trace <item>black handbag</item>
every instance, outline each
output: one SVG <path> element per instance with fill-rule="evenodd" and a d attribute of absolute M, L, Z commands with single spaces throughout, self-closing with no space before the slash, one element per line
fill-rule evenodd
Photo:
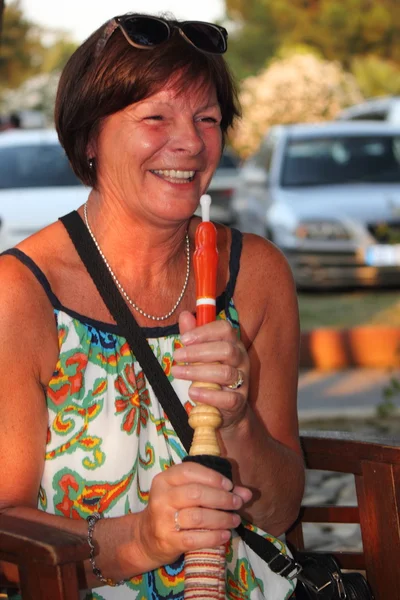
<path fill-rule="evenodd" d="M 98 251 L 85 225 L 77 212 L 73 211 L 60 219 L 67 231 L 80 257 L 110 313 L 119 327 L 140 365 L 185 449 L 189 451 L 194 433 L 189 425 L 187 413 L 149 345 L 143 333 L 115 284 Z M 340 568 L 332 556 L 327 554 L 322 555 L 298 552 L 294 558 L 280 552 L 272 542 L 247 529 L 242 524 L 236 530 L 248 546 L 264 560 L 272 571 L 291 580 L 297 578 L 296 599 L 305 600 L 373 600 L 373 596 L 366 581 L 361 574 L 342 574 Z M 229 462 L 213 456 L 209 466 L 219 469 L 218 461 Z"/>
<path fill-rule="evenodd" d="M 295 552 L 295 560 L 302 566 L 302 578 L 298 580 L 295 592 L 296 600 L 373 600 L 373 594 L 367 581 L 361 573 L 355 572 L 343 573 L 334 557 L 330 554 L 311 552 Z"/>

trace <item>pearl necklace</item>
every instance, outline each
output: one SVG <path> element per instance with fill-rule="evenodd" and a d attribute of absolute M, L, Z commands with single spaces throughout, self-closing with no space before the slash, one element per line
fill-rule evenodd
<path fill-rule="evenodd" d="M 185 238 L 186 242 L 186 264 L 187 264 L 185 281 L 181 292 L 173 308 L 164 316 L 157 316 L 151 315 L 145 312 L 133 302 L 116 276 L 101 249 L 94 234 L 91 229 L 88 221 L 87 210 L 87 202 L 84 205 L 84 217 L 86 226 L 91 237 L 105 265 L 123 296 L 130 305 L 138 312 L 145 317 L 157 321 L 162 321 L 167 319 L 175 312 L 181 301 L 185 293 L 188 284 L 190 273 L 190 243 L 188 234 L 187 232 Z"/>

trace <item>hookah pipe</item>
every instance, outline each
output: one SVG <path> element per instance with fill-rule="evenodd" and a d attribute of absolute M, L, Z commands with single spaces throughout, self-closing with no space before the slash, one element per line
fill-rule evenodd
<path fill-rule="evenodd" d="M 200 200 L 202 211 L 202 221 L 197 227 L 195 237 L 194 268 L 196 284 L 196 320 L 198 327 L 216 320 L 216 285 L 218 258 L 216 229 L 209 216 L 211 200 L 210 196 L 204 194 Z M 187 552 L 185 556 L 185 565 L 184 569 L 185 581 L 184 600 L 225 600 L 225 556 L 226 546 L 222 545 L 218 548 L 211 548 Z M 197 462 L 229 473 L 230 466 L 227 460 L 219 457 L 221 453 L 218 442 L 216 431 L 223 421 L 218 408 L 204 404 L 198 403 L 192 409 L 189 416 L 189 424 L 194 430 L 193 440 L 188 456 L 184 460 Z M 193 386 L 215 389 L 222 389 L 218 384 L 199 382 L 193 382 Z"/>
<path fill-rule="evenodd" d="M 217 235 L 216 228 L 209 218 L 211 199 L 209 195 L 203 195 L 200 200 L 202 211 L 202 222 L 198 225 L 195 235 L 194 269 L 196 285 L 196 325 L 200 326 L 216 320 L 216 284 L 218 260 L 217 242 Z M 223 422 L 218 409 L 212 406 L 199 403 L 191 411 L 189 417 L 189 424 L 194 430 L 193 442 L 189 452 L 190 456 L 199 455 L 221 456 L 216 431 Z M 215 389 L 222 389 L 218 384 L 198 382 L 194 382 L 193 386 Z"/>

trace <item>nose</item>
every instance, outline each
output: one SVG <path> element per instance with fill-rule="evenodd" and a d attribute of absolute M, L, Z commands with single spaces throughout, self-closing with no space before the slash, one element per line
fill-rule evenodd
<path fill-rule="evenodd" d="M 179 123 L 175 123 L 173 139 L 173 149 L 176 151 L 185 152 L 191 155 L 198 155 L 204 148 L 205 144 L 200 130 L 195 122 L 191 119 L 185 119 L 180 119 Z"/>

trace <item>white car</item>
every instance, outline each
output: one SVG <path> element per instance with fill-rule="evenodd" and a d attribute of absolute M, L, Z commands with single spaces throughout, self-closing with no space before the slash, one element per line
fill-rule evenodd
<path fill-rule="evenodd" d="M 61 216 L 77 208 L 86 201 L 90 188 L 85 187 L 74 174 L 63 150 L 59 143 L 56 131 L 52 129 L 39 129 L 37 130 L 11 130 L 0 133 L 0 252 L 17 244 L 23 239 L 56 220 Z M 231 199 L 237 179 L 237 163 L 235 157 L 225 150 L 207 192 L 212 196 L 211 219 L 228 225 L 232 223 Z"/>
<path fill-rule="evenodd" d="M 249 160 L 240 171 L 238 188 L 232 202 L 236 223 L 239 229 L 266 236 L 282 249 L 290 262 L 298 288 L 326 288 L 356 286 L 400 285 L 400 125 L 374 122 L 337 122 L 272 127 L 256 155 Z"/>
<path fill-rule="evenodd" d="M 90 188 L 85 188 L 74 174 L 59 142 L 55 130 L 40 129 L 41 130 L 11 130 L 0 133 L 0 251 L 14 246 L 26 237 L 56 220 L 61 216 L 78 207 L 86 201 Z"/>
<path fill-rule="evenodd" d="M 207 192 L 211 197 L 212 202 L 210 213 L 212 220 L 229 226 L 233 224 L 234 218 L 232 208 L 232 199 L 238 183 L 238 178 L 239 172 L 238 165 L 239 161 L 235 154 L 228 149 L 225 149 L 222 154 L 221 159 L 211 181 Z M 200 207 L 196 212 L 197 215 L 201 215 Z"/>
<path fill-rule="evenodd" d="M 337 117 L 338 120 L 355 120 L 359 121 L 363 120 L 378 121 L 384 121 L 392 123 L 400 123 L 400 96 L 389 96 L 385 97 L 377 97 L 349 107 L 341 111 Z"/>

